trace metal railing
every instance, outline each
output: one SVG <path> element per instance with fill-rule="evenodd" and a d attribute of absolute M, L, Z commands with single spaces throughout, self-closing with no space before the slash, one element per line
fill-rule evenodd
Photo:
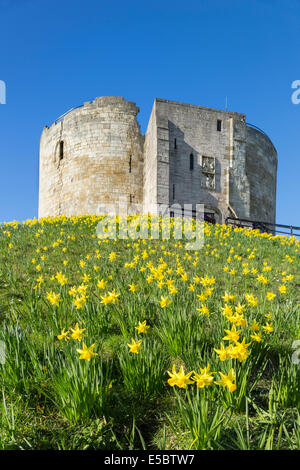
<path fill-rule="evenodd" d="M 267 137 L 269 141 L 270 141 L 274 148 L 275 148 L 275 147 L 272 141 L 268 135 L 267 135 L 265 131 L 264 131 L 260 128 L 250 123 L 246 122 L 246 125 L 249 127 L 254 129 L 258 131 L 266 137 Z"/>
<path fill-rule="evenodd" d="M 246 121 L 246 125 L 256 130 L 257 130 L 270 139 L 270 138 L 266 133 L 266 132 L 259 128 L 259 127 L 247 122 Z"/>
<path fill-rule="evenodd" d="M 72 111 L 79 108 L 83 107 L 83 105 L 79 105 L 79 106 L 74 107 L 69 110 L 57 118 L 54 122 L 56 125 L 59 121 L 60 123 L 68 113 L 69 114 Z"/>
<path fill-rule="evenodd" d="M 248 219 L 243 219 L 231 217 L 227 217 L 225 221 L 226 225 L 233 225 L 233 226 L 256 229 L 260 230 L 262 232 L 279 234 L 300 237 L 300 227 L 292 226 L 293 225 L 274 224 L 269 222 L 261 221 L 256 221 Z M 277 230 L 277 227 L 281 229 L 288 229 L 288 231 Z"/>

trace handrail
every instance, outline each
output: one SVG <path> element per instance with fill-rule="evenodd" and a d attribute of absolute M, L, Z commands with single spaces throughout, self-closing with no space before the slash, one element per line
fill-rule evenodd
<path fill-rule="evenodd" d="M 249 227 L 249 225 L 244 225 L 247 224 L 251 224 L 252 226 L 266 231 L 271 230 L 276 233 L 281 233 L 287 235 L 295 236 L 300 237 L 300 233 L 293 233 L 296 231 L 300 231 L 300 227 L 295 226 L 291 225 L 278 224 L 269 222 L 253 220 L 249 219 L 244 219 L 231 217 L 227 217 L 225 220 L 226 226 L 230 223 L 229 221 L 233 222 L 235 226 L 236 225 L 243 227 Z M 277 230 L 276 231 L 276 227 L 282 228 L 289 229 L 289 232 L 285 232 Z"/>
<path fill-rule="evenodd" d="M 275 149 L 276 151 L 276 149 L 271 139 L 263 130 L 256 126 L 250 123 L 246 122 L 246 125 L 249 126 L 249 127 L 259 131 L 261 133 L 266 137 L 268 138 L 268 139 L 271 143 Z"/>
<path fill-rule="evenodd" d="M 54 122 L 56 124 L 64 119 L 64 117 L 72 111 L 81 107 L 83 107 L 83 105 L 79 105 L 79 106 L 74 107 L 69 110 L 57 118 Z"/>
<path fill-rule="evenodd" d="M 246 125 L 255 129 L 259 131 L 263 134 L 270 139 L 269 137 L 263 130 L 256 126 L 247 122 L 246 121 Z"/>

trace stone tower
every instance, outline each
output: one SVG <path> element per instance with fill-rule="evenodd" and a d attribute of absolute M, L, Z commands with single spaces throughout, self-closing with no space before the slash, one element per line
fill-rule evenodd
<path fill-rule="evenodd" d="M 118 203 L 120 197 L 128 196 L 128 202 L 142 204 L 143 190 L 143 139 L 136 117 L 139 110 L 134 103 L 126 101 L 121 97 L 100 97 L 73 110 L 60 118 L 49 127 L 44 128 L 41 139 L 40 150 L 39 217 L 55 215 L 71 215 L 100 213 L 111 204 Z"/>
<path fill-rule="evenodd" d="M 276 206 L 277 151 L 269 138 L 262 130 L 246 123 L 246 116 L 242 114 L 160 99 L 155 100 L 145 136 L 141 135 L 136 117 L 139 110 L 134 103 L 125 101 L 123 97 L 100 97 L 68 112 L 43 131 L 40 148 L 40 172 L 39 217 L 54 215 L 74 215 L 91 213 L 100 214 L 109 211 L 112 204 L 118 206 L 120 199 L 137 208 L 139 212 L 153 212 L 157 204 L 181 207 L 185 204 L 204 204 L 205 212 L 219 222 L 224 222 L 228 215 L 275 223 Z"/>

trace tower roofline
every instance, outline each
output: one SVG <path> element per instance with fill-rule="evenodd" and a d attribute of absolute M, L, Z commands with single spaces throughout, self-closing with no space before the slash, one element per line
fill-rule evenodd
<path fill-rule="evenodd" d="M 242 113 L 235 112 L 223 110 L 215 108 L 206 107 L 198 105 L 189 104 L 187 103 L 169 100 L 159 98 L 155 98 L 155 102 L 159 103 L 160 102 L 178 105 L 187 107 L 200 109 L 208 111 L 216 112 L 221 113 L 232 115 L 243 118 L 245 121 L 246 117 L 246 114 Z"/>

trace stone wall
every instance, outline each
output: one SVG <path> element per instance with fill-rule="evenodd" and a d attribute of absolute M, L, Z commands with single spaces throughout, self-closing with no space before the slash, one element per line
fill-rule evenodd
<path fill-rule="evenodd" d="M 250 218 L 250 186 L 246 166 L 247 131 L 247 126 L 244 119 L 242 120 L 232 120 L 231 126 L 232 126 L 231 136 L 232 142 L 229 162 L 229 203 L 231 208 L 233 208 L 235 214 L 242 218 Z"/>
<path fill-rule="evenodd" d="M 49 128 L 45 127 L 41 138 L 40 151 L 40 180 L 39 203 L 39 217 L 64 214 L 73 215 L 92 213 L 102 213 L 111 204 L 118 204 L 120 198 L 125 199 L 129 204 L 143 204 L 143 147 L 144 139 L 140 132 L 140 128 L 136 116 L 139 110 L 134 103 L 125 101 L 123 97 L 100 97 L 70 112 L 59 122 L 55 123 Z M 60 158 L 60 144 L 63 140 L 63 159 Z"/>
<path fill-rule="evenodd" d="M 276 193 L 277 171 L 277 153 L 275 148 L 270 139 L 260 130 L 247 126 L 246 168 L 246 172 L 248 176 L 250 185 L 250 216 L 252 220 L 263 221 L 275 223 L 276 219 Z"/>
<path fill-rule="evenodd" d="M 172 205 L 177 204 L 181 205 L 188 204 L 204 204 L 208 210 L 215 209 L 221 216 L 219 221 L 221 222 L 227 214 L 229 197 L 229 166 L 232 137 L 232 126 L 231 121 L 244 123 L 245 115 L 206 108 L 198 106 L 164 100 L 156 99 L 155 103 L 158 141 L 157 152 L 157 162 L 159 186 L 158 197 L 158 202 Z M 217 130 L 217 120 L 221 121 L 221 131 Z M 193 161 L 191 169 L 191 158 Z M 145 162 L 147 157 L 145 153 Z"/>
<path fill-rule="evenodd" d="M 123 97 L 100 97 L 68 113 L 43 131 L 40 147 L 40 172 L 39 217 L 54 215 L 74 215 L 92 213 L 99 214 L 112 211 L 112 204 L 117 210 L 120 199 L 138 212 L 156 212 L 156 204 L 163 204 L 167 206 L 178 205 L 180 211 L 183 204 L 204 204 L 205 210 L 214 212 L 218 222 L 224 222 L 228 215 L 275 222 L 276 195 L 277 153 L 270 139 L 262 132 L 247 125 L 244 114 L 219 110 L 160 99 L 155 100 L 145 136 L 142 136 L 136 117 L 139 110 L 133 102 L 125 101 Z M 61 142 L 63 142 L 63 155 L 61 155 Z"/>
<path fill-rule="evenodd" d="M 157 204 L 157 185 L 158 181 L 157 174 L 157 134 L 156 111 L 156 104 L 154 103 L 147 129 L 145 136 L 144 151 L 144 173 L 143 184 L 144 200 L 143 211 L 145 212 L 156 213 L 155 205 Z"/>

